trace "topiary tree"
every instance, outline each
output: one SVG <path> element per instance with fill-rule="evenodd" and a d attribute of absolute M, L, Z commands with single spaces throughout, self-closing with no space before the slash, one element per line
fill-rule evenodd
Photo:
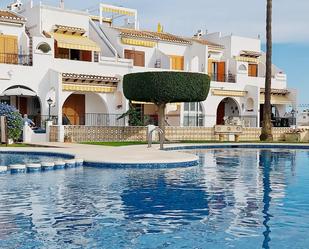
<path fill-rule="evenodd" d="M 210 84 L 210 79 L 208 75 L 199 73 L 181 72 L 164 72 L 150 72 L 134 73 L 125 75 L 123 81 L 123 90 L 126 98 L 132 101 L 152 102 L 158 107 L 159 117 L 158 123 L 160 128 L 163 130 L 163 138 L 164 140 L 165 126 L 165 109 L 167 103 L 184 102 L 197 102 L 204 101 L 208 96 Z"/>
<path fill-rule="evenodd" d="M 18 110 L 14 107 L 6 104 L 4 103 L 0 103 L 0 116 L 6 116 L 7 120 L 8 136 L 8 138 L 12 139 L 15 141 L 19 139 L 21 135 L 23 127 L 23 119 L 21 115 Z"/>

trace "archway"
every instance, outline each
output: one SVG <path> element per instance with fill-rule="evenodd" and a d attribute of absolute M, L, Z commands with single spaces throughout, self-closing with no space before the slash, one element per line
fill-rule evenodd
<path fill-rule="evenodd" d="M 229 97 L 225 98 L 219 103 L 217 110 L 217 119 L 216 124 L 219 125 L 223 125 L 224 123 L 225 118 L 234 117 L 239 117 L 240 113 L 239 105 L 238 104 L 233 98 Z"/>
<path fill-rule="evenodd" d="M 62 107 L 62 111 L 63 115 L 62 122 L 65 125 L 106 125 L 110 122 L 110 118 L 108 113 L 108 109 L 105 102 L 99 94 L 95 93 L 85 92 L 87 93 L 80 92 L 70 94 L 64 102 Z"/>
<path fill-rule="evenodd" d="M 8 88 L 4 91 L 2 93 L 0 96 L 0 102 L 3 103 L 14 106 L 19 112 L 23 115 L 27 114 L 30 119 L 34 122 L 36 126 L 41 127 L 44 120 L 44 119 L 41 115 L 41 101 L 36 92 L 30 88 L 22 85 L 15 85 Z"/>

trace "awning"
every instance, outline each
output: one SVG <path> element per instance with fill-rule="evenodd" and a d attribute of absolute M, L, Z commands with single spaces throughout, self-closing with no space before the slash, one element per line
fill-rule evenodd
<path fill-rule="evenodd" d="M 274 104 L 281 105 L 288 105 L 293 104 L 294 101 L 290 99 L 287 95 L 271 95 L 271 104 L 276 105 Z M 260 104 L 264 104 L 265 102 L 265 98 L 264 94 L 260 94 Z"/>
<path fill-rule="evenodd" d="M 73 35 L 64 34 L 54 33 L 53 34 L 54 39 L 57 41 L 57 46 L 61 48 L 74 49 L 78 50 L 95 51 L 99 52 L 101 50 L 99 46 L 93 41 L 87 37 L 83 36 Z"/>
<path fill-rule="evenodd" d="M 20 86 L 15 86 L 10 88 L 9 88 L 2 93 L 1 96 L 37 96 L 37 94 L 33 91 L 30 89 Z"/>
<path fill-rule="evenodd" d="M 211 91 L 213 96 L 219 96 L 236 97 L 243 97 L 247 95 L 247 91 L 233 90 L 226 90 L 216 89 L 212 89 L 212 91 Z"/>

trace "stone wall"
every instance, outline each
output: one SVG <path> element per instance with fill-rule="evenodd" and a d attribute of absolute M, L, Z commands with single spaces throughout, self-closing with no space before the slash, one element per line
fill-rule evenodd
<path fill-rule="evenodd" d="M 112 141 L 147 141 L 147 127 L 131 127 L 127 126 L 123 127 L 90 126 L 64 126 L 64 134 L 65 140 L 75 142 L 82 142 L 91 141 L 95 142 Z M 214 134 L 214 128 L 208 127 L 166 127 L 166 139 L 171 142 L 186 141 L 219 141 L 219 136 Z M 261 128 L 244 128 L 243 132 L 240 136 L 240 141 L 258 141 L 261 132 Z M 284 141 L 284 133 L 291 131 L 291 128 L 273 128 L 274 141 Z M 50 141 L 58 141 L 59 126 L 52 126 L 50 132 Z M 227 135 L 224 140 L 228 140 Z M 158 140 L 158 136 L 156 135 L 156 140 Z"/>
<path fill-rule="evenodd" d="M 93 126 L 64 126 L 64 136 L 65 140 L 68 139 L 73 142 L 93 142 L 114 141 L 146 141 L 147 129 L 146 127 L 131 127 L 125 126 L 121 127 Z"/>

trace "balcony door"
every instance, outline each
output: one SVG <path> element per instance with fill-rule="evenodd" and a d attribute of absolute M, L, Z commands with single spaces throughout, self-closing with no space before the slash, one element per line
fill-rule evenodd
<path fill-rule="evenodd" d="M 214 81 L 221 82 L 225 82 L 225 62 L 214 62 L 211 60 L 209 60 L 209 63 L 211 63 L 208 67 L 209 72 L 208 72 L 212 77 L 210 78 Z"/>
<path fill-rule="evenodd" d="M 132 59 L 133 61 L 134 66 L 146 67 L 145 66 L 145 52 L 141 51 L 133 50 L 129 50 L 125 49 L 124 52 L 124 57 L 127 59 Z"/>
<path fill-rule="evenodd" d="M 171 61 L 171 69 L 176 70 L 184 70 L 184 57 L 182 56 L 176 56 L 172 55 L 171 57 L 170 55 Z"/>
<path fill-rule="evenodd" d="M 18 62 L 18 45 L 17 36 L 5 35 L 0 35 L 0 63 L 15 64 L 19 63 Z"/>

